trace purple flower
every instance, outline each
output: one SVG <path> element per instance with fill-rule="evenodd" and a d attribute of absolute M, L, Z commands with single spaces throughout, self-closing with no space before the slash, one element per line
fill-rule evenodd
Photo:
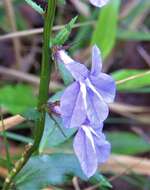
<path fill-rule="evenodd" d="M 92 67 L 90 72 L 84 65 L 77 62 L 70 58 L 67 53 L 63 50 L 58 50 L 55 55 L 56 60 L 60 64 L 64 64 L 66 68 L 72 75 L 75 80 L 72 84 L 67 87 L 60 99 L 60 113 L 63 120 L 64 126 L 69 128 L 76 127 L 78 130 L 73 143 L 74 151 L 81 165 L 83 171 L 87 177 L 90 177 L 96 172 L 98 165 L 103 163 L 107 160 L 110 153 L 110 144 L 105 138 L 104 134 L 102 133 L 103 123 L 102 123 L 108 115 L 108 104 L 114 101 L 116 89 L 114 80 L 108 75 L 101 72 L 102 66 L 101 54 L 97 46 L 94 46 L 92 52 Z"/>
<path fill-rule="evenodd" d="M 80 163 L 82 169 L 85 174 L 88 178 L 92 176 L 96 171 L 98 167 L 98 165 L 103 164 L 108 158 L 110 154 L 110 151 L 111 147 L 109 142 L 107 140 L 106 142 L 105 136 L 101 131 L 102 127 L 102 123 L 99 129 L 97 129 L 92 126 L 91 127 L 89 123 L 85 123 L 87 124 L 84 124 L 79 128 L 74 140 L 73 147 L 74 147 L 74 151 Z"/>
<path fill-rule="evenodd" d="M 96 171 L 99 165 L 103 164 L 108 158 L 110 154 L 110 151 L 111 147 L 109 142 L 107 140 L 106 142 L 105 136 L 102 132 L 103 127 L 103 123 L 99 124 L 98 126 L 96 125 L 91 125 L 88 119 L 86 119 L 82 125 L 78 127 L 77 133 L 76 133 L 73 144 L 74 151 L 78 159 L 82 169 L 84 173 L 88 178 L 92 176 Z M 48 107 L 49 105 L 50 112 L 59 116 L 60 112 L 60 107 L 58 102 L 53 102 L 55 103 L 49 103 Z"/>
<path fill-rule="evenodd" d="M 102 64 L 101 55 L 99 50 L 97 46 L 95 45 L 92 52 L 92 67 L 90 72 L 84 65 L 77 62 L 70 58 L 64 50 L 59 50 L 56 54 L 56 58 L 59 63 L 64 63 L 65 66 L 72 75 L 76 81 L 66 88 L 61 98 L 60 103 L 61 116 L 62 116 L 65 127 L 78 127 L 82 125 L 87 117 L 92 125 L 98 125 L 104 121 L 107 117 L 109 112 L 108 103 L 114 102 L 115 94 L 116 90 L 115 83 L 111 76 L 108 75 L 101 72 Z"/>

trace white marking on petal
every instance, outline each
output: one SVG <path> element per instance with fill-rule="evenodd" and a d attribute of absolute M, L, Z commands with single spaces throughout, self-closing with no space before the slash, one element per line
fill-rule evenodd
<path fill-rule="evenodd" d="M 80 84 L 80 88 L 82 95 L 85 108 L 87 111 L 87 107 L 86 96 L 87 92 L 86 91 L 86 86 L 83 82 L 79 82 Z"/>
<path fill-rule="evenodd" d="M 100 100 L 104 101 L 103 100 L 103 99 L 101 95 L 99 93 L 95 88 L 89 79 L 87 77 L 86 82 L 87 86 L 100 98 Z"/>
<path fill-rule="evenodd" d="M 83 125 L 81 126 L 84 131 L 86 136 L 89 140 L 90 141 L 93 148 L 94 152 L 96 152 L 96 150 L 93 137 L 90 130 L 89 131 L 89 126 Z"/>
<path fill-rule="evenodd" d="M 60 50 L 60 52 L 59 50 L 57 54 L 58 58 L 60 58 L 63 63 L 66 64 L 67 64 L 75 61 L 69 56 L 68 55 L 64 50 Z"/>
<path fill-rule="evenodd" d="M 99 138 L 100 136 L 94 131 L 92 127 L 89 127 L 90 131 L 97 137 Z"/>

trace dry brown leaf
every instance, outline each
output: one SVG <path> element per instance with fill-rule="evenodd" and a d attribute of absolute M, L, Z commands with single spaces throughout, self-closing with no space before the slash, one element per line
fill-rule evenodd
<path fill-rule="evenodd" d="M 126 174 L 130 174 L 134 173 L 142 175 L 150 175 L 150 160 L 148 159 L 135 157 L 131 156 L 117 155 L 112 155 L 108 161 L 103 165 L 101 166 L 101 170 L 102 172 L 106 172 L 118 174 L 124 173 Z"/>

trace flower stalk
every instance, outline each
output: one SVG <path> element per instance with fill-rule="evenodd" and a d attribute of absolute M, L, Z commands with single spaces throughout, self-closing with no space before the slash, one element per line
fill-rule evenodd
<path fill-rule="evenodd" d="M 47 102 L 48 98 L 49 87 L 50 77 L 52 69 L 52 53 L 50 49 L 49 48 L 49 43 L 54 19 L 56 7 L 56 0 L 48 0 L 48 5 L 47 10 L 45 14 L 44 29 L 43 42 L 44 42 L 43 46 L 42 57 L 42 63 L 40 81 L 39 93 L 38 104 L 38 109 L 40 113 L 39 119 L 38 119 L 35 133 L 35 137 L 34 144 L 32 145 L 28 145 L 25 149 L 24 154 L 23 152 L 22 156 L 15 165 L 15 166 L 10 172 L 5 180 L 3 188 L 3 190 L 9 190 L 13 185 L 13 180 L 30 158 L 33 153 L 38 150 L 41 139 L 43 134 L 45 122 L 45 118 L 46 110 L 45 111 L 44 106 Z"/>

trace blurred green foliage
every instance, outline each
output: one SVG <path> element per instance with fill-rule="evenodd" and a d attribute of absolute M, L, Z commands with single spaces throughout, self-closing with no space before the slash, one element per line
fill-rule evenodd
<path fill-rule="evenodd" d="M 145 70 L 136 70 L 130 69 L 132 70 L 126 69 L 122 69 L 124 70 L 116 71 L 113 73 L 112 74 L 113 78 L 117 81 L 123 80 L 128 78 L 129 77 L 137 76 L 138 75 L 142 75 L 140 76 L 136 78 L 136 77 L 133 79 L 122 83 L 117 85 L 117 89 L 120 91 L 130 91 L 146 87 L 150 86 L 150 72 L 149 72 Z"/>
<path fill-rule="evenodd" d="M 26 85 L 20 84 L 14 86 L 10 85 L 6 85 L 0 89 L 0 104 L 2 108 L 7 109 L 10 113 L 15 114 L 24 112 L 31 107 L 35 107 L 37 103 L 37 98 L 33 93 L 33 91 L 31 87 Z"/>
<path fill-rule="evenodd" d="M 99 16 L 98 20 L 96 24 L 96 27 L 93 34 L 92 40 L 92 44 L 97 44 L 100 49 L 101 49 L 103 57 L 109 56 L 108 55 L 111 51 L 114 46 L 116 40 L 117 30 L 117 26 L 119 14 L 120 0 L 111 0 L 109 4 L 101 10 Z"/>
<path fill-rule="evenodd" d="M 127 155 L 132 155 L 145 152 L 148 151 L 150 151 L 150 147 L 148 142 L 137 135 L 134 134 L 129 132 L 123 132 L 119 131 L 121 132 L 114 132 L 108 133 L 106 134 L 108 138 L 108 139 L 111 143 L 112 147 L 112 152 L 115 153 Z"/>

